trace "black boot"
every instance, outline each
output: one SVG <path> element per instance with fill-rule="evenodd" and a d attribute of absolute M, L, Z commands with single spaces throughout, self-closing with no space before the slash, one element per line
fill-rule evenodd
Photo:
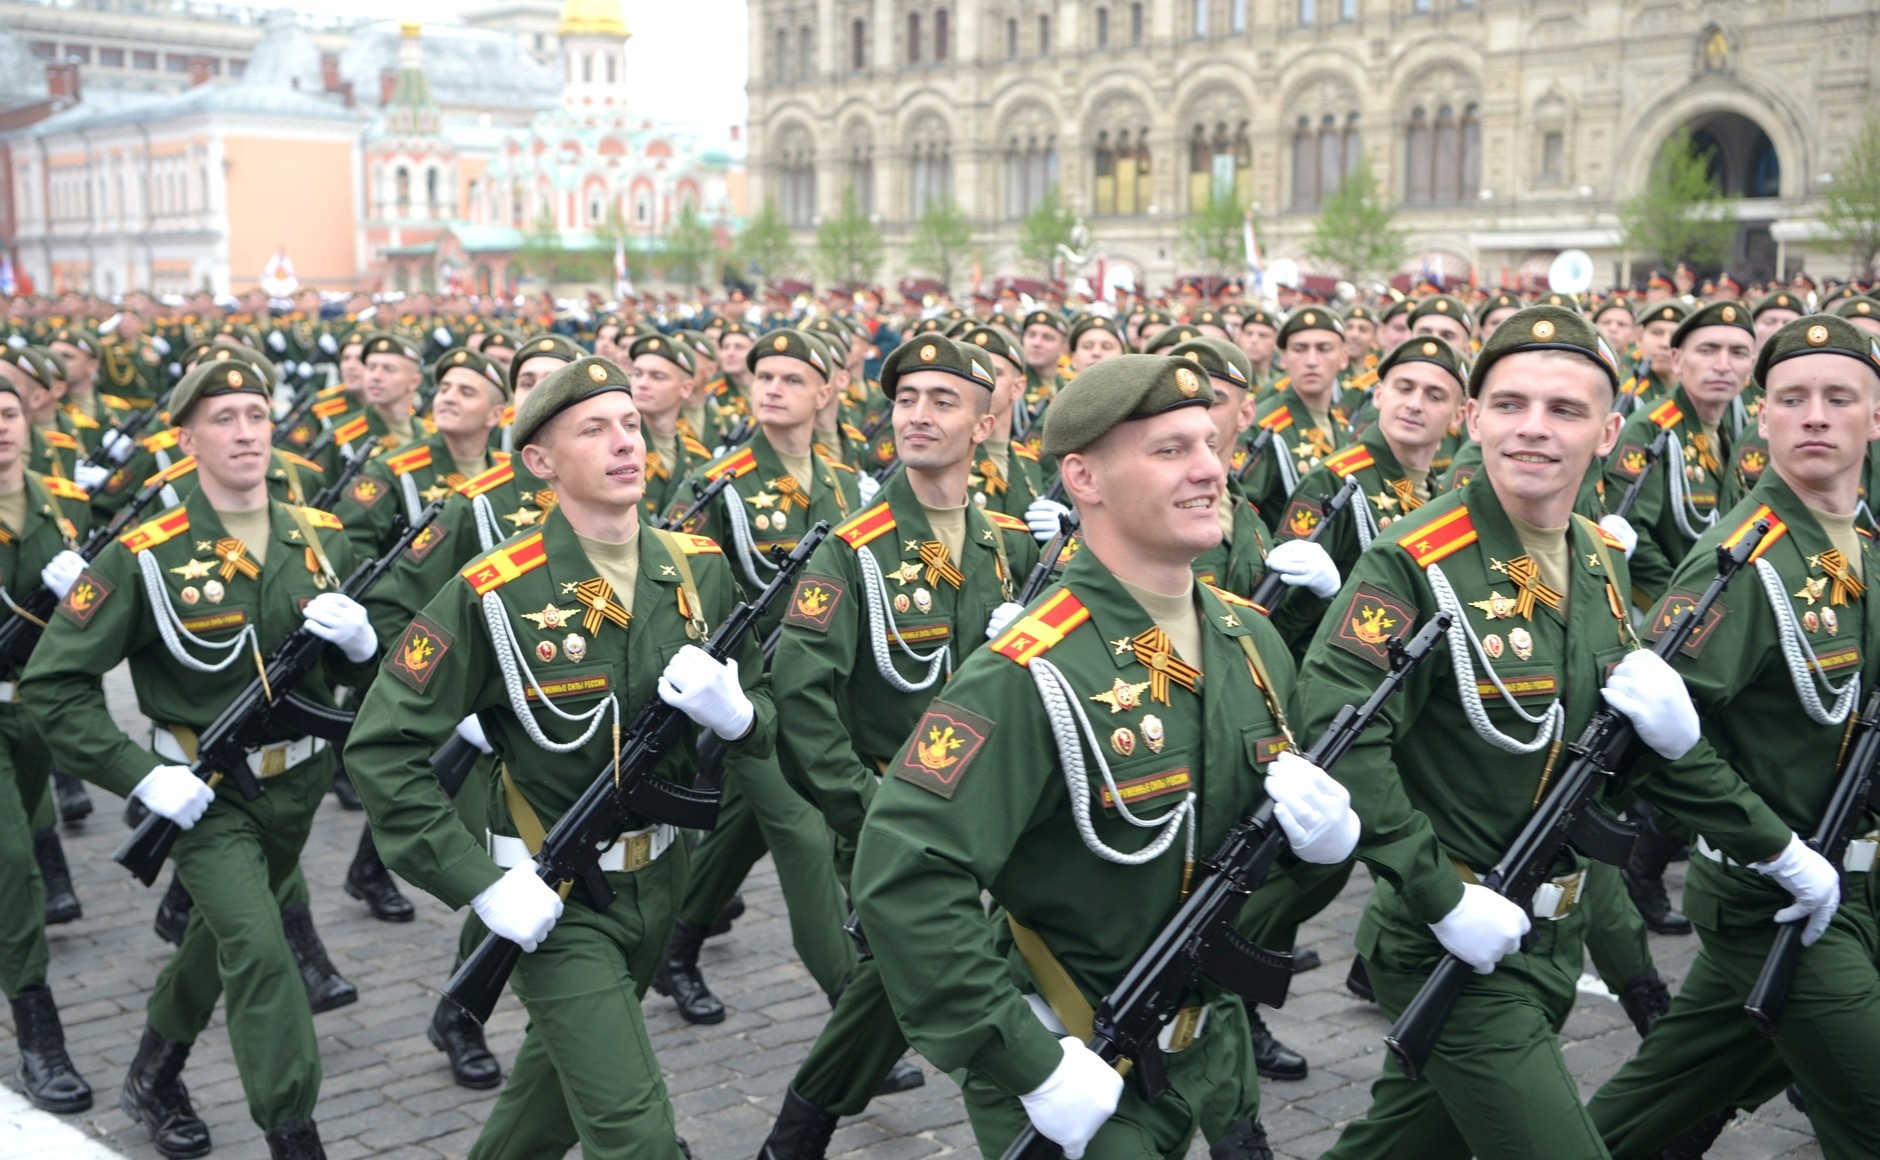
<path fill-rule="evenodd" d="M 55 769 L 52 774 L 56 808 L 60 820 L 67 824 L 76 824 L 92 814 L 94 807 L 84 783 L 71 774 Z"/>
<path fill-rule="evenodd" d="M 1803 1115 L 1807 1114 L 1805 1099 L 1801 1090 L 1797 1084 L 1791 1083 L 1785 1090 L 1786 1099 L 1795 1110 Z"/>
<path fill-rule="evenodd" d="M 1361 956 L 1354 956 L 1345 981 L 1345 987 L 1353 995 L 1367 1002 L 1375 1003 L 1375 997 L 1364 960 Z"/>
<path fill-rule="evenodd" d="M 173 871 L 172 880 L 161 901 L 153 925 L 155 932 L 160 939 L 171 944 L 180 946 L 186 930 L 194 900 Z"/>
<path fill-rule="evenodd" d="M 1249 1005 L 1247 1010 L 1257 1070 L 1261 1077 L 1278 1081 L 1295 1081 L 1307 1078 L 1308 1064 L 1304 1057 L 1279 1042 L 1266 1026 L 1256 1006 Z"/>
<path fill-rule="evenodd" d="M 875 1092 L 877 1097 L 890 1095 L 922 1087 L 925 1081 L 924 1072 L 913 1061 L 904 1057 L 896 1062 Z"/>
<path fill-rule="evenodd" d="M 1227 1135 L 1212 1144 L 1209 1149 L 1210 1160 L 1275 1160 L 1262 1123 L 1256 1120 L 1246 1119 L 1236 1124 Z"/>
<path fill-rule="evenodd" d="M 158 1151 L 171 1160 L 184 1160 L 209 1154 L 212 1146 L 207 1126 L 195 1112 L 186 1088 L 180 1077 L 191 1047 L 168 1040 L 147 1025 L 140 1047 L 129 1071 L 120 1098 L 120 1109 L 129 1117 L 147 1127 Z"/>
<path fill-rule="evenodd" d="M 464 1010 L 445 998 L 438 1002 L 426 1035 L 432 1045 L 447 1055 L 455 1084 L 468 1089 L 485 1090 L 499 1086 L 503 1078 L 499 1063 L 487 1047 L 482 1026 Z"/>
<path fill-rule="evenodd" d="M 726 1016 L 724 1005 L 711 992 L 698 968 L 698 955 L 705 933 L 704 928 L 680 920 L 675 923 L 664 963 L 653 982 L 653 989 L 660 994 L 674 999 L 682 1018 L 693 1024 L 715 1024 L 723 1022 Z"/>
<path fill-rule="evenodd" d="M 316 1124 L 311 1120 L 298 1120 L 284 1123 L 266 1134 L 271 1160 L 325 1160 L 326 1155 L 320 1140 Z"/>
<path fill-rule="evenodd" d="M 332 782 L 332 790 L 344 810 L 351 811 L 363 811 L 363 804 L 337 753 L 335 757 L 335 770 Z"/>
<path fill-rule="evenodd" d="M 286 935 L 308 994 L 312 1012 L 317 1014 L 351 1004 L 358 999 L 357 988 L 340 975 L 330 960 L 314 929 L 309 909 L 305 904 L 294 904 L 283 908 L 281 913 Z"/>
<path fill-rule="evenodd" d="M 1293 949 L 1291 956 L 1291 973 L 1298 974 L 1319 968 L 1322 964 L 1322 959 L 1318 951 L 1311 947 Z"/>
<path fill-rule="evenodd" d="M 366 902 L 372 917 L 381 921 L 399 923 L 412 921 L 415 916 L 413 905 L 399 891 L 394 880 L 378 856 L 370 828 L 366 827 L 362 832 L 356 854 L 348 870 L 344 888 L 347 895 Z"/>
<path fill-rule="evenodd" d="M 1642 1038 L 1649 1032 L 1653 1024 L 1669 1010 L 1672 998 L 1667 986 L 1655 968 L 1647 968 L 1630 979 L 1619 996 L 1620 1003 Z"/>
<path fill-rule="evenodd" d="M 823 1160 L 839 1117 L 835 1114 L 805 1100 L 792 1088 L 787 1089 L 778 1119 L 761 1147 L 758 1160 Z"/>
<path fill-rule="evenodd" d="M 1660 1153 L 1660 1160 L 1701 1160 L 1711 1145 L 1717 1140 L 1724 1128 L 1736 1114 L 1736 1108 L 1727 1108 L 1714 1114 L 1683 1132 Z"/>
<path fill-rule="evenodd" d="M 16 1078 L 22 1090 L 35 1106 L 46 1111 L 64 1114 L 85 1111 L 93 1105 L 93 1093 L 88 1084 L 77 1072 L 66 1050 L 62 1026 L 50 992 L 43 984 L 23 989 L 10 999 L 21 1059 Z"/>
<path fill-rule="evenodd" d="M 746 913 L 746 904 L 741 894 L 737 892 L 722 910 L 706 933 L 705 938 L 718 937 L 729 932 L 734 922 Z"/>
<path fill-rule="evenodd" d="M 48 827 L 35 833 L 33 839 L 34 854 L 41 873 L 44 886 L 44 922 L 49 926 L 69 923 L 81 917 L 82 909 L 74 889 L 70 872 L 56 828 Z"/>
<path fill-rule="evenodd" d="M 1690 919 L 1672 907 L 1662 876 L 1641 877 L 1628 869 L 1621 869 L 1621 876 L 1627 891 L 1649 930 L 1666 935 L 1689 935 L 1693 929 Z"/>

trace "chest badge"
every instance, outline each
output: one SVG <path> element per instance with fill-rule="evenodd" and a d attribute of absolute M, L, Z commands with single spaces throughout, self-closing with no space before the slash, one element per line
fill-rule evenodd
<path fill-rule="evenodd" d="M 1534 652 L 1532 637 L 1528 630 L 1518 627 L 1511 630 L 1508 634 L 1508 642 L 1517 660 L 1525 661 L 1531 658 Z"/>
<path fill-rule="evenodd" d="M 1112 714 L 1135 710 L 1140 706 L 1142 694 L 1151 687 L 1148 681 L 1134 683 L 1126 682 L 1119 677 L 1115 679 L 1110 691 L 1091 695 L 1090 699 L 1108 706 Z"/>
<path fill-rule="evenodd" d="M 569 634 L 565 639 L 562 646 L 569 660 L 578 663 L 585 657 L 587 650 L 587 642 L 583 637 L 577 634 Z"/>
<path fill-rule="evenodd" d="M 1142 738 L 1152 753 L 1161 753 L 1166 743 L 1164 724 L 1158 716 L 1150 714 L 1143 717 L 1140 726 Z"/>
<path fill-rule="evenodd" d="M 574 615 L 573 610 L 564 610 L 557 607 L 550 602 L 541 612 L 521 614 L 522 618 L 530 621 L 543 631 L 559 631 L 569 623 Z"/>

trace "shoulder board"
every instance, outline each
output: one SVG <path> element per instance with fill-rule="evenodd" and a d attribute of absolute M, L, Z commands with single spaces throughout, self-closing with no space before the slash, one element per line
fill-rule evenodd
<path fill-rule="evenodd" d="M 1743 523 L 1724 540 L 1721 546 L 1727 550 L 1733 548 L 1751 533 L 1756 522 L 1765 519 L 1770 521 L 1770 528 L 1749 560 L 1753 562 L 1767 553 L 1788 531 L 1786 524 L 1766 505 L 1760 505 Z"/>
<path fill-rule="evenodd" d="M 180 506 L 134 528 L 120 537 L 120 543 L 134 554 L 155 546 L 186 532 L 189 526 L 186 508 Z"/>
<path fill-rule="evenodd" d="M 323 468 L 317 463 L 291 451 L 281 449 L 277 449 L 279 455 L 287 462 L 304 469 L 323 472 Z"/>
<path fill-rule="evenodd" d="M 719 462 L 704 469 L 704 475 L 713 480 L 728 474 L 733 478 L 738 478 L 756 469 L 756 460 L 754 450 L 746 447 Z"/>
<path fill-rule="evenodd" d="M 1258 421 L 1260 428 L 1272 430 L 1276 432 L 1285 430 L 1294 423 L 1288 407 L 1282 405 Z"/>
<path fill-rule="evenodd" d="M 430 465 L 432 461 L 432 452 L 429 444 L 420 444 L 411 448 L 394 453 L 386 459 L 386 465 L 396 477 Z"/>
<path fill-rule="evenodd" d="M 1008 531 L 1029 532 L 1029 526 L 1025 521 L 998 511 L 986 509 L 982 513 L 998 528 Z"/>
<path fill-rule="evenodd" d="M 1623 552 L 1626 546 L 1624 542 L 1595 522 L 1587 521 L 1590 526 L 1590 530 L 1594 532 L 1599 540 L 1607 547 L 1619 550 Z"/>
<path fill-rule="evenodd" d="M 344 396 L 346 392 L 345 384 L 341 383 L 319 388 L 316 393 L 316 399 L 323 401 Z"/>
<path fill-rule="evenodd" d="M 1321 465 L 1328 467 L 1342 478 L 1348 477 L 1358 471 L 1373 466 L 1375 461 L 1370 449 L 1360 444 L 1352 446 L 1337 452 L 1323 460 Z"/>
<path fill-rule="evenodd" d="M 1637 394 L 1639 383 L 1637 376 L 1629 376 L 1624 380 L 1619 389 L 1620 394 L 1628 395 Z"/>
<path fill-rule="evenodd" d="M 510 404 L 505 406 L 502 412 L 499 425 L 505 427 L 513 425 L 515 419 L 516 409 L 514 404 Z"/>
<path fill-rule="evenodd" d="M 344 524 L 338 517 L 327 511 L 317 508 L 301 506 L 299 510 L 306 516 L 308 523 L 317 528 L 328 530 L 344 530 Z"/>
<path fill-rule="evenodd" d="M 1681 410 L 1674 399 L 1666 399 L 1650 411 L 1648 417 L 1658 427 L 1668 429 L 1677 425 L 1683 418 Z"/>
<path fill-rule="evenodd" d="M 147 437 L 140 441 L 141 447 L 147 451 L 154 452 L 167 449 L 175 446 L 179 443 L 180 429 L 171 427 Z"/>
<path fill-rule="evenodd" d="M 41 432 L 46 444 L 64 450 L 76 450 L 80 446 L 76 438 L 64 432 L 52 428 Z"/>
<path fill-rule="evenodd" d="M 690 455 L 701 458 L 710 458 L 710 450 L 700 441 L 690 435 L 682 435 L 681 440 L 685 451 Z"/>
<path fill-rule="evenodd" d="M 194 456 L 188 456 L 178 460 L 169 467 L 151 476 L 144 483 L 144 487 L 156 482 L 169 483 L 192 473 L 197 469 L 197 462 Z"/>
<path fill-rule="evenodd" d="M 352 406 L 350 399 L 342 393 L 329 398 L 320 399 L 312 406 L 312 413 L 319 418 L 326 419 L 335 418 L 347 412 Z"/>
<path fill-rule="evenodd" d="M 336 443 L 348 443 L 366 434 L 368 430 L 368 423 L 365 415 L 361 414 L 336 428 L 334 436 Z"/>
<path fill-rule="evenodd" d="M 74 426 L 87 429 L 99 429 L 100 425 L 98 421 L 80 411 L 74 411 L 67 412 Z"/>
<path fill-rule="evenodd" d="M 853 424 L 848 422 L 842 422 L 839 427 L 845 437 L 857 442 L 864 442 L 865 438 L 863 432 Z"/>
<path fill-rule="evenodd" d="M 687 556 L 707 554 L 723 555 L 722 548 L 716 541 L 708 537 L 680 532 L 671 532 L 669 542 L 676 544 Z"/>
<path fill-rule="evenodd" d="M 1355 377 L 1351 382 L 1350 386 L 1354 389 L 1367 389 L 1377 383 L 1379 377 L 1374 370 L 1369 370 L 1364 373 Z"/>
<path fill-rule="evenodd" d="M 1286 392 L 1290 387 L 1290 375 L 1283 375 L 1273 383 L 1272 389 L 1275 393 Z"/>
<path fill-rule="evenodd" d="M 109 394 L 102 394 L 97 397 L 108 408 L 121 411 L 129 411 L 134 409 L 128 400 L 120 396 Z"/>
<path fill-rule="evenodd" d="M 56 476 L 40 475 L 39 480 L 48 492 L 56 498 L 83 501 L 90 499 L 89 493 L 73 481 Z"/>
<path fill-rule="evenodd" d="M 1090 618 L 1090 613 L 1067 588 L 1060 587 L 1036 606 L 1035 610 L 1021 617 L 989 646 L 992 651 L 1001 654 L 1023 667 L 1059 643 L 1071 632 Z"/>
<path fill-rule="evenodd" d="M 851 518 L 835 530 L 834 534 L 854 548 L 858 549 L 894 529 L 896 525 L 892 510 L 885 500 Z"/>
<path fill-rule="evenodd" d="M 1420 528 L 1407 532 L 1398 542 L 1420 567 L 1426 568 L 1476 542 L 1477 535 L 1466 507 L 1459 506 L 1436 518 Z"/>
<path fill-rule="evenodd" d="M 1021 458 L 1034 462 L 1041 462 L 1041 454 L 1026 443 L 1015 442 L 1010 445 L 1012 451 Z"/>
<path fill-rule="evenodd" d="M 465 496 L 472 497 L 483 494 L 514 479 L 514 468 L 510 463 L 504 462 L 473 477 L 460 486 L 460 490 Z"/>
<path fill-rule="evenodd" d="M 542 533 L 538 532 L 514 544 L 498 549 L 465 567 L 461 574 L 480 597 L 546 563 L 546 552 Z"/>
<path fill-rule="evenodd" d="M 824 451 L 824 461 L 828 466 L 837 470 L 855 474 L 857 469 L 842 461 L 829 452 Z"/>
<path fill-rule="evenodd" d="M 1252 608 L 1259 607 L 1250 600 L 1230 591 L 1211 584 L 1205 586 L 1224 602 L 1233 605 Z"/>

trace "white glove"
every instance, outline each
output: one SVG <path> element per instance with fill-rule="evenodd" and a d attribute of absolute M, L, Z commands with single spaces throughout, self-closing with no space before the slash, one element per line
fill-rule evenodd
<path fill-rule="evenodd" d="M 1023 611 L 1023 606 L 1015 602 L 1006 601 L 995 608 L 990 617 L 986 631 L 986 639 L 991 640 L 1002 634 Z"/>
<path fill-rule="evenodd" d="M 1835 869 L 1823 856 L 1792 834 L 1790 842 L 1778 856 L 1766 862 L 1752 863 L 1751 868 L 1773 879 L 1793 896 L 1795 901 L 1773 917 L 1778 924 L 1806 920 L 1802 938 L 1803 946 L 1813 945 L 1827 929 L 1838 906 L 1840 881 Z"/>
<path fill-rule="evenodd" d="M 541 881 L 534 861 L 526 861 L 508 869 L 503 876 L 472 899 L 473 910 L 491 932 L 520 946 L 524 952 L 533 952 L 546 937 L 564 911 L 563 901 L 556 892 Z"/>
<path fill-rule="evenodd" d="M 14 334 L 9 336 L 6 340 L 8 346 L 15 349 L 22 349 L 30 344 L 24 335 Z"/>
<path fill-rule="evenodd" d="M 439 326 L 434 329 L 432 336 L 439 345 L 447 347 L 451 345 L 452 341 L 452 337 L 450 331 L 443 326 Z"/>
<path fill-rule="evenodd" d="M 741 687 L 737 662 L 732 659 L 717 661 L 695 645 L 686 645 L 672 658 L 658 682 L 658 692 L 662 700 L 683 712 L 696 723 L 710 729 L 726 740 L 737 740 L 750 729 L 754 716 L 754 708 Z"/>
<path fill-rule="evenodd" d="M 1682 679 L 1664 660 L 1652 652 L 1640 649 L 1627 654 L 1610 675 L 1600 693 L 1609 705 L 1632 721 L 1642 739 L 1653 751 L 1673 760 L 1684 755 L 1699 740 L 1699 719 Z"/>
<path fill-rule="evenodd" d="M 1337 593 L 1341 585 L 1338 569 L 1326 550 L 1320 544 L 1299 540 L 1281 542 L 1266 555 L 1266 567 L 1279 575 L 1286 585 L 1304 588 L 1322 599 L 1328 599 Z"/>
<path fill-rule="evenodd" d="M 269 333 L 266 341 L 269 348 L 277 353 L 285 351 L 287 345 L 284 335 L 278 331 Z"/>
<path fill-rule="evenodd" d="M 861 473 L 858 477 L 858 486 L 862 505 L 871 505 L 881 489 L 881 484 L 871 474 Z"/>
<path fill-rule="evenodd" d="M 87 492 L 95 494 L 102 485 L 107 482 L 112 472 L 110 468 L 99 465 L 92 465 L 81 462 L 74 465 L 74 481 Z"/>
<path fill-rule="evenodd" d="M 314 369 L 310 362 L 303 361 L 298 364 L 298 375 L 303 379 L 311 379 L 314 373 Z"/>
<path fill-rule="evenodd" d="M 726 443 L 722 443 L 714 447 L 712 451 L 712 459 L 716 460 L 727 454 L 730 449 L 730 444 Z"/>
<path fill-rule="evenodd" d="M 354 600 L 337 592 L 325 592 L 313 598 L 303 610 L 306 627 L 315 635 L 337 646 L 351 662 L 360 663 L 369 660 L 377 651 L 378 643 L 364 608 Z"/>
<path fill-rule="evenodd" d="M 98 325 L 97 331 L 101 336 L 114 333 L 121 321 L 122 312 L 114 314 Z"/>
<path fill-rule="evenodd" d="M 1531 925 L 1529 917 L 1520 907 L 1485 887 L 1477 884 L 1464 884 L 1462 898 L 1450 913 L 1430 927 L 1444 948 L 1467 963 L 1479 974 L 1490 974 L 1501 958 L 1516 952 Z"/>
<path fill-rule="evenodd" d="M 1623 543 L 1624 556 L 1628 561 L 1632 558 L 1638 542 L 1638 534 L 1626 519 L 1617 515 L 1609 514 L 1601 517 L 1598 522 L 1598 526 Z"/>
<path fill-rule="evenodd" d="M 1071 514 L 1071 508 L 1059 502 L 1042 496 L 1033 500 L 1027 509 L 1024 517 L 1033 535 L 1041 545 L 1048 542 L 1060 532 L 1060 517 Z"/>
<path fill-rule="evenodd" d="M 42 570 L 40 577 L 45 586 L 62 600 L 87 566 L 86 560 L 76 551 L 67 549 L 58 553 Z"/>
<path fill-rule="evenodd" d="M 122 465 L 133 455 L 137 448 L 137 442 L 118 430 L 111 430 L 106 432 L 101 441 L 103 448 L 113 464 Z"/>
<path fill-rule="evenodd" d="M 152 812 L 168 819 L 185 830 L 192 828 L 214 800 L 214 793 L 206 783 L 191 773 L 188 767 L 179 765 L 161 765 L 152 769 L 132 791 L 132 796 L 142 801 Z"/>
<path fill-rule="evenodd" d="M 1067 1036 L 1059 1038 L 1064 1057 L 1040 1087 L 1019 1097 L 1027 1116 L 1041 1134 L 1059 1145 L 1069 1160 L 1081 1160 L 1087 1145 L 1116 1109 L 1123 1087 L 1122 1077 L 1075 1037 Z"/>
<path fill-rule="evenodd" d="M 494 750 L 488 741 L 479 719 L 474 713 L 462 719 L 456 727 L 456 734 L 478 749 L 481 753 L 488 754 Z"/>
<path fill-rule="evenodd" d="M 1264 789 L 1274 803 L 1274 815 L 1285 833 L 1291 849 L 1302 862 L 1333 866 L 1349 858 L 1357 843 L 1361 828 L 1345 787 L 1304 757 L 1290 751 L 1280 753 L 1265 774 Z"/>
<path fill-rule="evenodd" d="M 159 335 L 150 335 L 149 340 L 152 347 L 161 355 L 168 355 L 172 348 L 170 343 L 165 339 Z"/>
<path fill-rule="evenodd" d="M 322 333 L 317 340 L 317 345 L 319 349 L 330 356 L 337 356 L 339 351 L 336 339 L 329 333 Z"/>

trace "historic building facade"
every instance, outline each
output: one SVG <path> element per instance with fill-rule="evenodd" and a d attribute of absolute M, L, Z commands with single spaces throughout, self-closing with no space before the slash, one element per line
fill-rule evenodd
<path fill-rule="evenodd" d="M 1412 244 L 1409 268 L 1494 281 L 1535 275 L 1564 247 L 1590 251 L 1599 287 L 1642 277 L 1622 250 L 1615 204 L 1641 188 L 1660 146 L 1681 127 L 1717 152 L 1714 164 L 1740 224 L 1732 268 L 1750 275 L 1846 271 L 1846 257 L 1816 235 L 1815 215 L 1836 163 L 1880 97 L 1880 10 L 1862 0 L 959 0 L 750 0 L 750 172 L 753 205 L 772 198 L 806 244 L 851 186 L 891 243 L 888 277 L 925 204 L 949 195 L 971 216 L 992 268 L 1008 269 L 1018 223 L 1056 183 L 1105 256 L 1158 286 L 1195 267 L 1180 243 L 1180 220 L 1219 189 L 1256 208 L 1264 257 L 1300 259 L 1321 202 L 1362 157 L 1367 158 Z"/>

